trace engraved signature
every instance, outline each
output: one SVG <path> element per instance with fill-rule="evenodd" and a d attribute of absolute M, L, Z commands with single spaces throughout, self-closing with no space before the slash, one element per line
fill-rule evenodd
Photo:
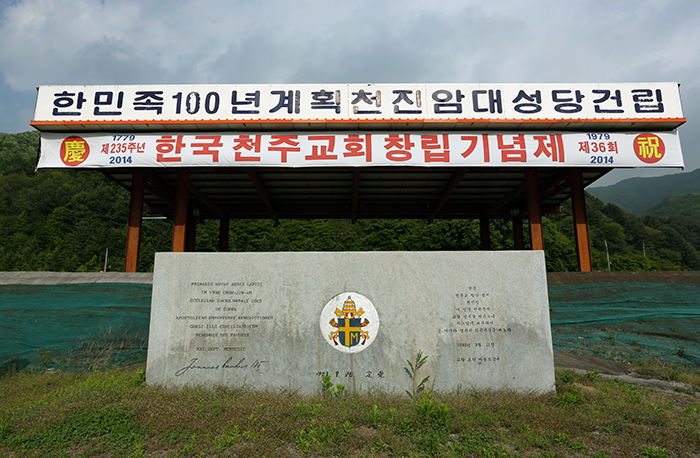
<path fill-rule="evenodd" d="M 270 361 L 262 361 L 257 359 L 251 364 L 246 364 L 245 362 L 246 358 L 242 358 L 236 363 L 232 365 L 233 357 L 229 357 L 223 364 L 209 365 L 202 365 L 197 362 L 199 358 L 192 358 L 188 365 L 175 372 L 175 376 L 178 377 L 183 375 L 191 370 L 201 370 L 206 371 L 210 370 L 233 369 L 247 369 L 255 371 L 259 371 L 264 365 Z"/>

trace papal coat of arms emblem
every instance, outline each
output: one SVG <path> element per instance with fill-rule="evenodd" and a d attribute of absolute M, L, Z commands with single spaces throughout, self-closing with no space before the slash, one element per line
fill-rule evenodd
<path fill-rule="evenodd" d="M 379 318 L 372 302 L 361 294 L 353 292 L 340 293 L 328 302 L 321 313 L 320 322 L 321 331 L 324 335 L 326 342 L 339 351 L 350 353 L 355 353 L 363 350 L 369 346 L 376 338 L 379 326 Z"/>

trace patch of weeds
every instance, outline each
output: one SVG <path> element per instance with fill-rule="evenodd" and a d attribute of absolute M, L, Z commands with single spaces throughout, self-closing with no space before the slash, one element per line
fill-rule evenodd
<path fill-rule="evenodd" d="M 419 450 L 430 455 L 434 455 L 438 453 L 441 446 L 445 445 L 449 441 L 450 437 L 449 433 L 443 428 L 428 428 L 421 431 L 421 432 L 416 438 L 415 442 Z"/>
<path fill-rule="evenodd" d="M 663 406 L 655 404 L 656 403 L 650 403 L 649 406 L 653 412 L 658 413 L 662 412 L 664 410 Z"/>
<path fill-rule="evenodd" d="M 530 426 L 526 424 L 519 427 L 512 428 L 512 431 L 517 434 L 519 433 L 522 434 L 521 438 L 517 441 L 519 446 L 522 448 L 526 448 L 535 447 L 543 449 L 547 447 L 549 443 L 547 438 L 541 434 L 532 434 Z"/>
<path fill-rule="evenodd" d="M 159 435 L 159 438 L 171 446 L 176 444 L 179 442 L 187 440 L 189 436 L 186 432 L 179 430 L 167 430 Z"/>
<path fill-rule="evenodd" d="M 391 425 L 396 425 L 397 423 L 397 416 L 398 410 L 396 407 L 393 407 L 389 408 L 388 416 L 385 420 Z"/>
<path fill-rule="evenodd" d="M 341 384 L 336 384 L 334 385 L 331 381 L 331 375 L 322 375 L 322 391 L 323 397 L 327 399 L 335 397 L 338 398 L 344 397 L 346 395 L 345 386 Z"/>
<path fill-rule="evenodd" d="M 575 442 L 571 440 L 569 435 L 564 433 L 559 433 L 555 439 L 554 438 L 554 443 L 575 452 L 579 452 L 583 453 L 587 450 L 587 446 L 582 442 Z"/>
<path fill-rule="evenodd" d="M 133 447 L 130 458 L 141 458 L 145 457 L 145 443 L 142 442 L 137 444 Z"/>
<path fill-rule="evenodd" d="M 590 381 L 595 381 L 600 379 L 601 375 L 599 371 L 597 369 L 593 371 L 587 371 L 586 374 L 586 379 Z"/>
<path fill-rule="evenodd" d="M 665 458 L 669 456 L 669 452 L 666 448 L 661 449 L 657 447 L 653 447 L 643 446 L 640 455 L 645 456 L 649 458 Z"/>
<path fill-rule="evenodd" d="M 491 458 L 510 457 L 520 457 L 517 453 L 500 445 L 495 445 L 495 439 L 492 435 L 484 433 L 462 433 L 458 442 L 452 442 L 448 444 L 448 449 L 458 456 L 478 456 Z"/>
<path fill-rule="evenodd" d="M 500 425 L 500 420 L 497 414 L 490 410 L 475 410 L 470 415 L 472 423 L 478 426 L 487 427 Z"/>
<path fill-rule="evenodd" d="M 617 345 L 618 341 L 617 337 L 617 333 L 611 331 L 609 336 L 603 337 L 601 337 L 601 340 L 608 341 L 613 346 Z"/>
<path fill-rule="evenodd" d="M 678 371 L 670 370 L 667 375 L 667 378 L 672 381 L 680 381 L 680 372 Z"/>
<path fill-rule="evenodd" d="M 674 390 L 674 391 L 686 394 L 693 395 L 695 394 L 696 390 L 696 389 L 692 387 L 690 388 L 679 387 L 675 387 Z"/>
<path fill-rule="evenodd" d="M 0 444 L 3 444 L 7 438 L 11 436 L 13 432 L 9 418 L 4 418 L 0 420 Z"/>
<path fill-rule="evenodd" d="M 407 390 L 406 391 L 410 398 L 416 400 L 416 395 L 425 389 L 425 385 L 431 376 L 425 377 L 419 384 L 417 381 L 417 373 L 420 368 L 424 365 L 428 357 L 427 355 L 423 357 L 421 349 L 419 350 L 415 362 L 412 363 L 410 360 L 406 360 L 409 366 L 404 368 L 407 373 L 411 379 L 413 383 L 412 392 Z"/>
<path fill-rule="evenodd" d="M 617 432 L 615 427 L 612 425 L 607 425 L 602 427 L 601 427 L 600 431 L 605 434 L 610 436 L 614 436 Z"/>
<path fill-rule="evenodd" d="M 556 458 L 556 456 L 554 453 L 547 451 L 543 451 L 539 453 L 541 454 L 536 455 L 532 455 L 536 458 Z"/>
<path fill-rule="evenodd" d="M 370 419 L 369 424 L 376 427 L 380 422 L 380 411 L 379 407 L 375 404 L 374 404 L 370 413 Z"/>
<path fill-rule="evenodd" d="M 598 451 L 590 455 L 590 458 L 608 458 L 611 456 L 609 452 L 605 451 Z"/>
<path fill-rule="evenodd" d="M 375 456 L 373 454 L 368 451 L 367 451 L 357 457 L 360 458 L 375 458 Z"/>
<path fill-rule="evenodd" d="M 638 368 L 636 372 L 640 375 L 647 376 L 654 376 L 659 375 L 659 370 L 655 367 L 651 367 L 650 368 L 648 364 L 640 364 L 639 370 Z"/>
<path fill-rule="evenodd" d="M 387 450 L 390 447 L 384 441 L 380 439 L 375 442 L 372 447 L 373 451 L 377 453 L 381 453 Z"/>
<path fill-rule="evenodd" d="M 483 449 L 493 444 L 494 438 L 492 435 L 483 433 L 463 433 L 460 435 L 459 446 L 459 452 L 466 453 L 479 453 Z"/>
<path fill-rule="evenodd" d="M 180 457 L 188 457 L 193 456 L 194 452 L 194 444 L 186 444 L 180 449 L 179 454 Z"/>
<path fill-rule="evenodd" d="M 26 358 L 21 358 L 18 356 L 13 356 L 9 362 L 0 365 L 0 378 L 5 376 L 9 376 L 20 373 L 30 365 L 31 361 Z"/>
<path fill-rule="evenodd" d="M 700 389 L 700 371 L 696 371 L 692 372 L 683 372 L 682 377 L 681 376 L 682 381 L 691 385 L 694 385 L 699 391 Z"/>
<path fill-rule="evenodd" d="M 614 381 L 617 385 L 620 390 L 628 396 L 629 400 L 633 403 L 638 404 L 642 403 L 643 399 L 642 395 L 638 391 L 637 385 L 626 384 L 619 380 L 620 379 L 615 378 Z"/>
<path fill-rule="evenodd" d="M 145 385 L 146 379 L 146 370 L 144 369 L 139 369 L 141 370 L 137 370 L 134 374 L 134 384 L 137 386 L 141 386 Z"/>
<path fill-rule="evenodd" d="M 296 405 L 297 412 L 300 416 L 309 418 L 314 416 L 321 410 L 322 406 L 321 402 L 316 403 L 315 399 L 311 398 L 310 402 L 310 406 L 308 406 L 302 402 L 298 402 Z"/>
<path fill-rule="evenodd" d="M 413 435 L 415 431 L 415 427 L 409 419 L 405 417 L 401 417 L 393 423 L 392 428 L 395 433 L 401 436 L 407 437 Z"/>
<path fill-rule="evenodd" d="M 686 351 L 685 347 L 681 346 L 679 346 L 676 350 L 676 355 L 681 356 L 685 356 L 686 352 Z"/>
<path fill-rule="evenodd" d="M 231 447 L 240 441 L 241 435 L 238 425 L 235 425 L 233 429 L 224 431 L 213 439 L 212 444 L 217 450 L 219 453 L 223 453 L 227 449 Z"/>
<path fill-rule="evenodd" d="M 576 378 L 574 374 L 570 372 L 567 371 L 563 371 L 556 374 L 557 376 L 557 383 L 558 381 L 561 385 L 574 383 L 576 380 Z"/>
<path fill-rule="evenodd" d="M 51 366 L 55 363 L 53 355 L 51 349 L 38 349 L 37 354 L 39 357 L 39 363 L 41 367 Z"/>
<path fill-rule="evenodd" d="M 423 423 L 432 424 L 439 427 L 443 427 L 447 426 L 450 414 L 450 410 L 446 403 L 440 403 L 436 405 L 432 398 L 433 393 L 429 391 L 425 391 L 418 401 L 416 407 L 418 417 Z"/>
<path fill-rule="evenodd" d="M 318 453 L 324 455 L 329 454 L 331 445 L 341 443 L 353 429 L 350 423 L 346 421 L 344 425 L 338 426 L 335 422 L 328 426 L 317 425 L 315 419 L 312 419 L 309 427 L 301 430 L 298 435 L 295 443 L 298 450 L 307 453 L 313 450 Z"/>
<path fill-rule="evenodd" d="M 333 384 L 331 380 L 331 376 L 329 375 L 322 374 L 321 376 L 322 380 L 322 393 L 324 397 L 327 397 L 327 393 L 329 393 L 333 388 Z"/>
<path fill-rule="evenodd" d="M 225 404 L 219 399 L 215 398 L 211 400 L 211 405 L 209 406 L 204 405 L 199 406 L 200 411 L 204 416 L 208 410 L 212 412 L 217 417 L 222 415 L 225 411 Z"/>
<path fill-rule="evenodd" d="M 251 441 L 255 440 L 262 436 L 264 433 L 264 428 L 259 432 L 248 430 L 244 431 L 241 435 L 244 439 Z"/>
<path fill-rule="evenodd" d="M 62 367 L 71 370 L 103 370 L 132 364 L 145 360 L 148 337 L 134 332 L 129 328 L 114 327 L 110 326 L 106 328 L 100 327 L 98 336 L 92 339 L 76 341 L 76 348 L 62 355 L 55 358 Z"/>
<path fill-rule="evenodd" d="M 560 406 L 564 406 L 579 405 L 584 403 L 584 398 L 582 394 L 578 388 L 574 388 L 572 391 L 568 391 L 560 395 L 556 395 L 555 398 L 556 403 Z"/>
<path fill-rule="evenodd" d="M 549 443 L 547 438 L 541 434 L 528 434 L 525 438 L 527 443 L 530 447 L 534 447 L 542 449 L 547 447 Z"/>

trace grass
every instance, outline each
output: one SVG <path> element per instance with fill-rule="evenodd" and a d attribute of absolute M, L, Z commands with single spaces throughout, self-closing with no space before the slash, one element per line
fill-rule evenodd
<path fill-rule="evenodd" d="M 382 457 L 400 456 L 413 457 L 613 457 L 622 456 L 669 457 L 697 456 L 700 452 L 700 398 L 696 393 L 653 391 L 598 377 L 557 370 L 557 392 L 545 395 L 486 391 L 443 393 L 424 391 L 414 400 L 406 396 L 379 392 L 330 396 L 306 397 L 290 391 L 263 392 L 221 387 L 166 388 L 145 385 L 144 371 L 139 366 L 101 372 L 79 373 L 53 373 L 23 372 L 0 377 L 0 456 L 55 457 L 119 456 L 128 457 L 216 457 L 220 456 L 253 457 L 297 456 Z"/>
<path fill-rule="evenodd" d="M 94 370 L 102 370 L 131 365 L 144 361 L 146 357 L 148 337 L 134 332 L 130 328 L 112 327 L 106 328 L 100 328 L 99 334 L 94 338 L 77 341 L 74 349 L 69 350 L 44 348 L 37 350 L 37 363 L 43 369 L 56 369 L 74 372 Z"/>

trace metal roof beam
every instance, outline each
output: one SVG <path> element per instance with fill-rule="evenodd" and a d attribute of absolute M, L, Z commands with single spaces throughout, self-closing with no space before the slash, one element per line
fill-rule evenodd
<path fill-rule="evenodd" d="M 451 177 L 446 186 L 445 186 L 437 204 L 435 206 L 435 210 L 430 214 L 428 218 L 428 222 L 431 223 L 435 218 L 459 184 L 466 173 L 468 169 L 463 169 L 454 172 Z"/>
<path fill-rule="evenodd" d="M 148 191 L 174 209 L 175 207 L 175 200 L 173 196 L 175 195 L 175 190 L 167 184 L 168 183 L 155 173 L 153 172 L 147 172 L 145 175 L 146 180 L 145 187 Z"/>
<path fill-rule="evenodd" d="M 349 219 L 351 215 L 349 208 L 345 205 L 304 205 L 277 206 L 276 213 L 279 218 L 292 219 L 314 219 L 319 217 L 334 219 Z M 418 205 L 363 205 L 357 219 L 381 218 L 394 219 L 398 218 L 413 219 L 422 219 L 421 214 L 425 207 Z M 489 207 L 482 205 L 445 205 L 440 214 L 441 219 L 478 219 Z M 251 219 L 264 219 L 269 217 L 269 210 L 263 205 L 248 205 L 244 206 L 223 206 L 222 209 L 227 212 L 227 216 L 232 219 L 240 218 Z M 149 207 L 148 212 L 152 214 L 162 214 L 172 217 L 173 209 L 166 205 L 154 205 Z M 558 205 L 543 205 L 541 213 L 560 213 L 562 208 Z M 218 217 L 212 210 L 204 213 L 205 218 Z M 510 215 L 501 215 L 507 223 L 510 219 Z"/>
<path fill-rule="evenodd" d="M 210 199 L 198 188 L 190 182 L 189 191 L 196 196 L 207 206 L 220 216 L 222 219 L 226 215 L 221 208 Z"/>
<path fill-rule="evenodd" d="M 568 180 L 568 169 L 567 169 L 556 172 L 547 180 L 544 183 L 540 188 L 540 201 L 543 202 L 547 200 L 542 197 L 549 194 L 550 195 L 551 191 L 559 186 L 562 181 Z"/>
<path fill-rule="evenodd" d="M 555 196 L 566 189 L 570 188 L 570 184 L 568 179 L 557 186 L 551 189 L 547 193 L 541 194 L 540 199 L 541 203 L 543 203 Z"/>
<path fill-rule="evenodd" d="M 106 169 L 100 169 L 100 172 L 111 181 L 115 183 L 124 189 L 129 192 L 131 192 L 131 186 L 126 186 L 125 182 L 121 179 L 115 178 L 114 174 L 108 173 Z M 129 173 L 129 178 L 131 178 L 131 173 Z M 38 157 L 37 155 L 37 159 L 38 161 Z"/>
<path fill-rule="evenodd" d="M 495 204 L 486 212 L 486 216 L 489 216 L 494 213 L 498 211 L 503 207 L 508 204 L 511 200 L 524 191 L 526 186 L 525 181 L 517 186 Z"/>
<path fill-rule="evenodd" d="M 247 173 L 250 179 L 255 186 L 273 220 L 277 224 L 279 224 L 279 218 L 275 211 L 271 201 L 267 193 L 266 188 L 263 182 L 258 173 L 252 170 L 248 170 Z"/>

